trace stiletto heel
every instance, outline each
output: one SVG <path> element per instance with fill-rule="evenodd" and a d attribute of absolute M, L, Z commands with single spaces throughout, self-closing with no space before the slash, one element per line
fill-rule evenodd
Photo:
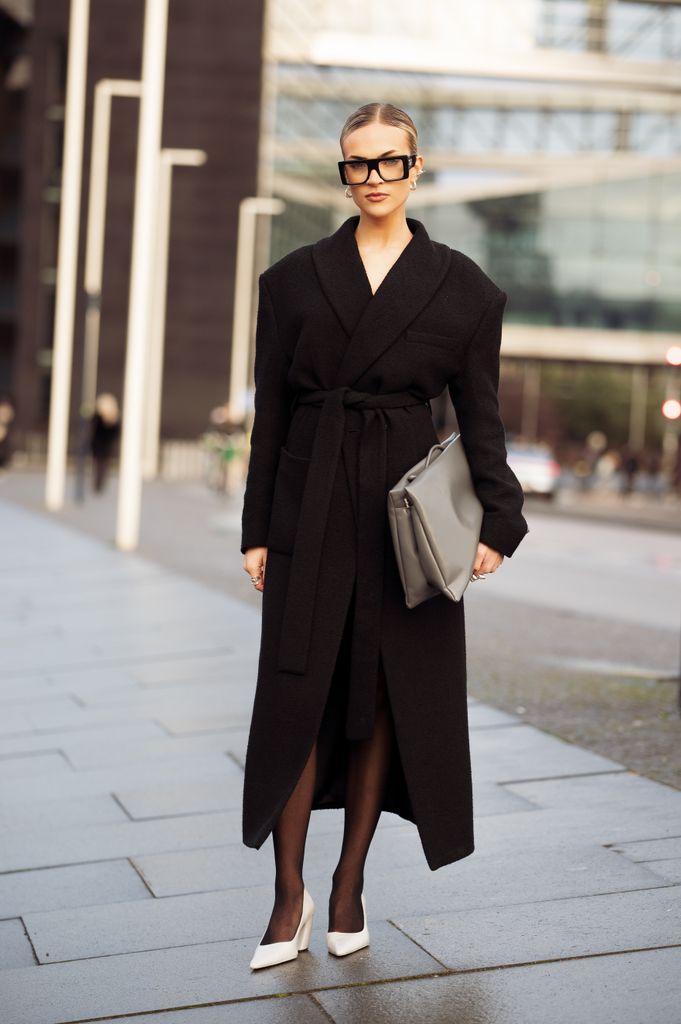
<path fill-rule="evenodd" d="M 314 913 L 314 902 L 305 887 L 303 897 L 303 905 L 300 922 L 292 940 L 265 944 L 259 943 L 250 964 L 251 969 L 258 969 L 295 959 L 300 951 L 308 948 Z"/>
<path fill-rule="evenodd" d="M 307 950 L 309 945 L 311 935 L 313 919 L 313 915 L 311 915 L 301 932 L 299 950 L 302 951 Z"/>
<path fill-rule="evenodd" d="M 330 952 L 337 956 L 343 956 L 368 946 L 370 940 L 366 916 L 366 905 L 364 895 L 362 892 L 361 899 L 363 910 L 363 928 L 358 932 L 341 932 L 337 931 L 327 932 L 327 945 Z"/>

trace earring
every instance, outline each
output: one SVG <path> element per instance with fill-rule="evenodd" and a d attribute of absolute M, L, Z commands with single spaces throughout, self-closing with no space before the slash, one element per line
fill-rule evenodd
<path fill-rule="evenodd" d="M 352 198 L 352 193 L 349 185 L 348 185 L 345 190 L 344 194 L 346 198 Z"/>
<path fill-rule="evenodd" d="M 410 183 L 409 188 L 411 191 L 415 191 L 417 186 L 416 180 L 412 180 Z"/>

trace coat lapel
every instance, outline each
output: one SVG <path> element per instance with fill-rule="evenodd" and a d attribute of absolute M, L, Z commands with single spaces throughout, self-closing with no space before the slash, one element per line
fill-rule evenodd
<path fill-rule="evenodd" d="M 312 255 L 322 288 L 349 338 L 349 342 L 337 371 L 334 386 L 353 386 L 374 361 L 388 348 L 424 308 L 440 286 L 449 268 L 452 253 L 448 246 L 431 241 L 423 224 L 410 218 L 406 219 L 413 238 L 391 269 L 373 297 L 354 236 L 359 216 L 350 217 L 333 235 L 321 240 L 313 246 Z"/>

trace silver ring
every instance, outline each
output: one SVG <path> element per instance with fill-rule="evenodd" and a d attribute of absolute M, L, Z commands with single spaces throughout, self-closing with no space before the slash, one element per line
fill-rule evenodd
<path fill-rule="evenodd" d="M 250 579 L 252 583 L 256 583 L 261 579 L 261 575 L 257 575 L 259 576 L 251 576 Z"/>

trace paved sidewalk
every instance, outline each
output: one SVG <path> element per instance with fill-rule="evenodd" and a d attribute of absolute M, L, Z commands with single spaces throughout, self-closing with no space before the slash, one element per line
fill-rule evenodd
<path fill-rule="evenodd" d="M 541 732 L 514 716 L 470 700 L 477 851 L 469 858 L 431 873 L 414 825 L 384 813 L 369 857 L 366 892 L 372 946 L 345 959 L 332 958 L 325 946 L 327 897 L 342 830 L 342 810 L 312 813 L 305 880 L 318 906 L 310 949 L 293 962 L 252 974 L 247 965 L 270 913 L 272 896 L 272 841 L 256 852 L 241 845 L 240 812 L 242 769 L 255 673 L 260 622 L 257 608 L 9 502 L 0 501 L 0 642 L 0 1021 L 4 1024 L 55 1024 L 111 1018 L 136 1024 L 306 1024 L 370 1022 L 378 1024 L 535 1024 L 679 1024 L 681 1020 L 681 792 L 627 771 L 622 765 Z"/>

